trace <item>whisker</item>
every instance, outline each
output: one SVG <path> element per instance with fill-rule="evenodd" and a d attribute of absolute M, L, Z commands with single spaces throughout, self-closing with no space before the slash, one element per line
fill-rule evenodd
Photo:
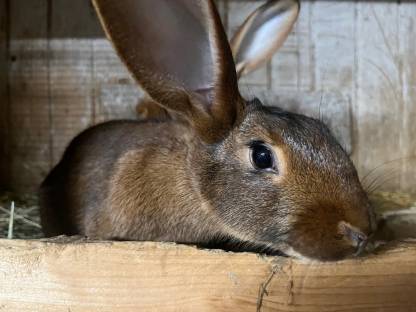
<path fill-rule="evenodd" d="M 397 172 L 390 174 L 390 176 L 386 176 L 382 179 L 379 180 L 378 183 L 375 184 L 372 189 L 373 191 L 381 187 L 381 185 L 386 184 L 388 182 L 399 178 L 399 176 Z"/>
<path fill-rule="evenodd" d="M 384 162 L 378 165 L 365 174 L 361 179 L 362 183 L 364 183 L 365 179 L 366 179 L 374 172 L 379 169 L 392 163 L 400 162 L 402 161 L 416 158 L 416 155 L 412 155 L 410 156 L 406 156 L 398 158 Z"/>
<path fill-rule="evenodd" d="M 321 90 L 320 103 L 319 101 L 318 113 L 319 121 L 323 122 L 323 120 L 321 112 L 321 106 L 323 99 L 323 90 Z"/>
<path fill-rule="evenodd" d="M 387 177 L 385 175 L 384 178 L 382 177 L 384 176 L 378 176 L 372 180 L 371 183 L 370 183 L 366 186 L 364 186 L 364 189 L 369 193 L 371 193 L 376 185 L 378 185 L 382 178 L 384 179 L 385 178 Z"/>
<path fill-rule="evenodd" d="M 388 182 L 398 178 L 397 172 L 396 172 L 392 175 L 388 176 L 381 180 L 381 179 L 377 182 L 379 183 L 374 184 L 371 189 L 370 188 L 367 192 L 370 194 L 374 193 L 375 191 L 379 189 L 382 185 L 387 183 Z"/>
<path fill-rule="evenodd" d="M 391 169 L 389 172 L 385 172 L 378 175 L 373 178 L 370 182 L 371 183 L 363 183 L 364 185 L 364 189 L 366 189 L 368 190 L 372 188 L 374 184 L 378 183 L 378 181 L 384 177 L 387 177 L 394 173 L 396 173 L 396 171 L 395 169 Z"/>

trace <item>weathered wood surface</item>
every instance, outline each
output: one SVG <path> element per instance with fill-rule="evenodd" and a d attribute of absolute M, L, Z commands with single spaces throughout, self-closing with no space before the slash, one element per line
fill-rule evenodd
<path fill-rule="evenodd" d="M 303 1 L 300 17 L 295 29 L 277 55 L 264 67 L 242 79 L 241 90 L 248 95 L 266 94 L 268 98 L 288 99 L 291 95 L 301 92 L 295 98 L 305 97 L 300 103 L 314 103 L 306 111 L 316 116 L 320 113 L 331 126 L 345 147 L 349 149 L 361 175 L 381 164 L 396 159 L 402 159 L 378 170 L 382 174 L 394 170 L 395 178 L 383 183 L 384 190 L 416 192 L 416 140 L 412 137 L 416 132 L 416 107 L 414 100 L 416 93 L 416 40 L 416 1 L 410 1 L 328 1 Z M 83 0 L 65 1 L 29 0 L 9 0 L 10 39 L 9 74 L 10 111 L 6 117 L 10 124 L 10 141 L 7 145 L 12 160 L 7 169 L 9 186 L 18 190 L 33 189 L 59 157 L 70 138 L 86 127 L 101 121 L 116 118 L 134 118 L 134 105 L 142 94 L 118 59 L 109 43 L 104 38 L 89 3 Z M 227 31 L 230 36 L 250 11 L 264 1 L 219 0 L 219 6 Z M 304 109 L 306 105 L 293 106 L 294 100 L 285 106 L 294 110 Z M 2 112 L 7 102 L 1 102 Z M 4 84 L 0 78 L 0 91 Z"/>
<path fill-rule="evenodd" d="M 45 175 L 52 164 L 51 153 L 52 155 L 51 140 L 53 134 L 51 130 L 51 106 L 49 84 L 49 56 L 48 51 L 49 47 L 48 40 L 38 38 L 48 38 L 48 24 L 45 13 L 47 9 L 47 1 L 39 0 L 14 0 L 9 2 L 9 57 L 8 61 L 9 65 L 8 80 L 10 107 L 7 118 L 10 126 L 9 143 L 9 184 L 15 185 L 22 189 L 28 189 Z"/>
<path fill-rule="evenodd" d="M 393 246 L 386 251 L 362 259 L 341 261 L 334 263 L 311 263 L 280 257 L 262 257 L 256 254 L 201 250 L 192 247 L 170 244 L 128 242 L 75 242 L 71 243 L 7 240 L 0 240 L 0 311 L 11 311 L 215 311 L 317 311 L 321 312 L 328 311 L 416 311 L 416 242 L 409 241 Z"/>
<path fill-rule="evenodd" d="M 9 106 L 7 86 L 8 82 L 7 75 L 8 70 L 7 65 L 8 50 L 7 47 L 7 36 L 8 32 L 7 25 L 8 25 L 6 11 L 7 13 L 7 5 L 5 0 L 0 0 L 0 188 L 5 187 L 8 179 L 8 172 L 7 165 L 9 161 L 8 158 L 8 145 L 7 141 L 8 137 L 8 112 Z"/>

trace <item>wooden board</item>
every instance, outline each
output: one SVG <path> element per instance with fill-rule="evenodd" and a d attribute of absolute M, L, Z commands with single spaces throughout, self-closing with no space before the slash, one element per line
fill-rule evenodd
<path fill-rule="evenodd" d="M 401 172 L 389 184 L 397 189 L 401 188 L 415 191 L 416 185 L 416 168 L 415 164 L 416 146 L 414 138 L 414 124 L 409 120 L 414 120 L 414 98 L 416 82 L 414 74 L 415 69 L 414 38 L 416 29 L 412 26 L 416 21 L 416 3 L 408 3 L 399 6 L 394 3 L 385 3 L 378 5 L 359 2 L 357 6 L 355 42 L 356 63 L 355 67 L 357 76 L 355 94 L 355 143 L 356 149 L 355 158 L 360 170 L 373 167 L 375 163 L 381 163 L 394 159 L 413 157 L 396 162 L 395 170 Z"/>
<path fill-rule="evenodd" d="M 19 186 L 19 189 L 33 189 L 33 184 L 42 179 L 52 164 L 50 142 L 53 134 L 50 130 L 51 106 L 49 84 L 49 47 L 48 40 L 47 1 L 41 0 L 16 0 L 10 1 L 9 11 L 10 29 L 9 40 L 9 79 L 8 90 L 10 97 L 10 109 L 7 117 L 10 123 L 9 139 L 10 143 L 9 184 Z"/>
<path fill-rule="evenodd" d="M 7 65 L 8 51 L 7 47 L 8 23 L 6 12 L 7 12 L 7 5 L 6 0 L 0 0 L 0 189 L 6 185 L 7 183 L 9 172 L 7 164 L 9 163 L 8 146 L 8 114 L 9 106 L 7 86 L 8 82 L 8 69 Z"/>
<path fill-rule="evenodd" d="M 317 311 L 364 311 L 403 312 L 416 311 L 416 241 L 409 241 L 394 245 L 380 253 L 363 259 L 341 261 L 334 263 L 314 263 L 279 257 L 264 257 L 257 254 L 202 250 L 187 246 L 164 243 L 114 242 L 93 242 L 79 241 L 72 242 L 0 240 L 0 311 L 7 311 L 139 311 Z"/>
<path fill-rule="evenodd" d="M 51 38 L 74 39 L 74 35 L 76 34 L 76 38 L 80 39 L 104 37 L 104 33 L 98 20 L 91 1 L 81 0 L 73 0 L 69 1 L 65 0 L 53 0 L 51 3 L 50 14 L 51 34 Z"/>

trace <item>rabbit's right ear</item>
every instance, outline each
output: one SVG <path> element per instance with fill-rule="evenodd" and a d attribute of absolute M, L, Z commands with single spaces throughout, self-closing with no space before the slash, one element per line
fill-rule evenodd
<path fill-rule="evenodd" d="M 252 71 L 259 67 L 270 59 L 273 55 L 283 44 L 293 27 L 299 13 L 300 5 L 298 0 L 271 0 L 262 5 L 251 14 L 239 28 L 231 41 L 231 45 L 237 69 L 237 73 L 239 77 Z"/>
<path fill-rule="evenodd" d="M 238 90 L 234 61 L 219 15 L 212 0 L 92 0 L 108 36 L 114 45 L 119 55 L 135 78 L 151 97 L 166 108 L 182 113 L 190 122 L 204 141 L 213 142 L 221 139 L 232 128 L 244 106 Z"/>

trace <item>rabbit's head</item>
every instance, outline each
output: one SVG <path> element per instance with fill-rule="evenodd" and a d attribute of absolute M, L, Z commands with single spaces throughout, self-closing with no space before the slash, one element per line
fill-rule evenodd
<path fill-rule="evenodd" d="M 250 16 L 232 41 L 235 60 L 213 1 L 193 0 L 122 0 L 93 0 L 108 35 L 122 59 L 135 78 L 153 99 L 169 110 L 181 114 L 187 121 L 190 146 L 188 153 L 190 175 L 195 182 L 195 188 L 200 194 L 205 207 L 218 217 L 218 227 L 225 236 L 256 245 L 310 258 L 325 260 L 338 259 L 359 251 L 365 244 L 373 229 L 373 218 L 370 204 L 351 161 L 323 123 L 308 117 L 265 106 L 257 99 L 245 101 L 238 91 L 237 75 L 252 70 L 264 61 L 283 43 L 298 15 L 299 3 L 293 0 L 269 1 Z"/>
<path fill-rule="evenodd" d="M 246 104 L 244 118 L 230 133 L 225 139 L 212 147 L 212 151 L 203 157 L 199 156 L 201 160 L 195 170 L 201 169 L 198 174 L 201 178 L 200 187 L 204 196 L 232 234 L 242 240 L 281 250 L 289 254 L 324 260 L 341 258 L 359 251 L 363 247 L 372 231 L 372 211 L 366 194 L 362 188 L 354 166 L 342 148 L 333 137 L 326 126 L 318 120 L 264 106 L 256 99 Z"/>

